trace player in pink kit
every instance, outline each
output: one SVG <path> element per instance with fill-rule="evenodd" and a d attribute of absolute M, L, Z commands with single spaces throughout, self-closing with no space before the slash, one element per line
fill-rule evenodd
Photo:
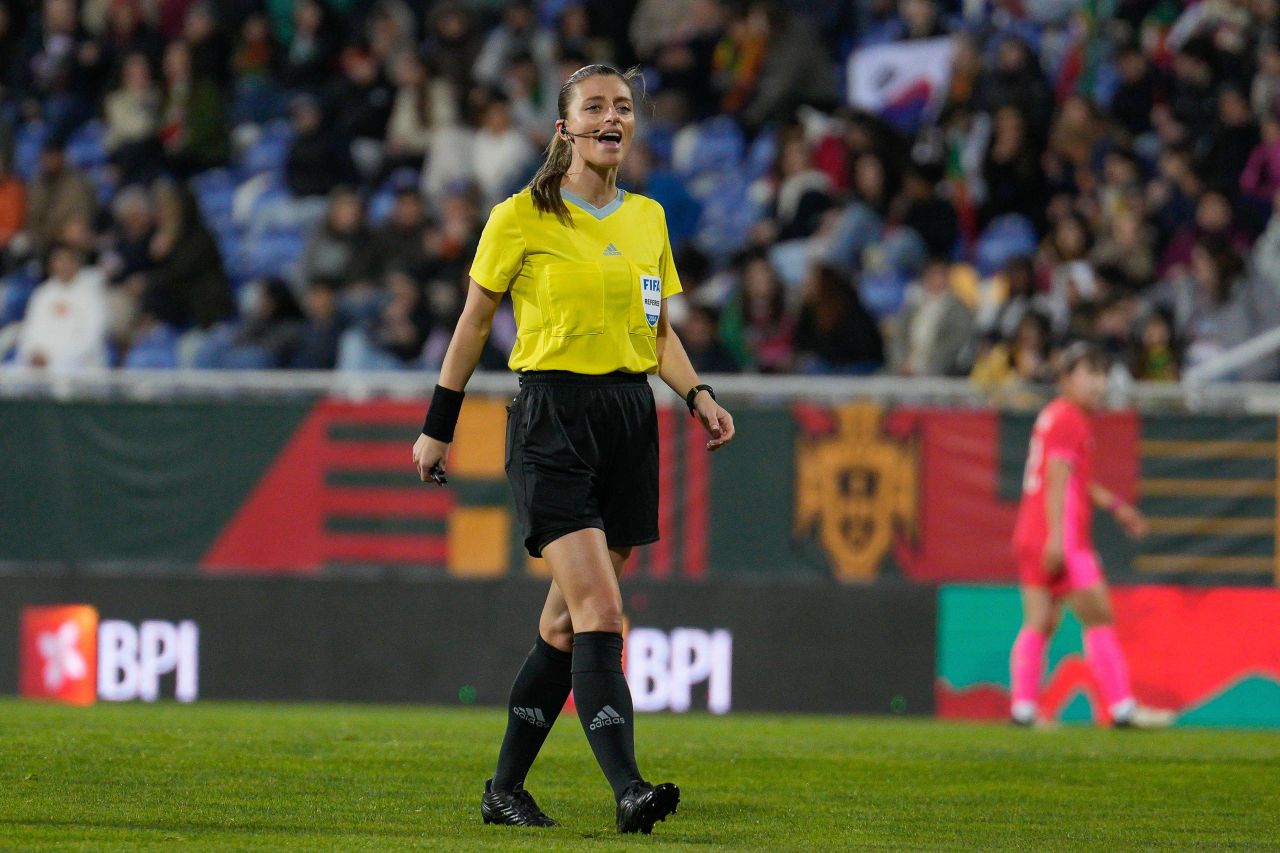
<path fill-rule="evenodd" d="M 1122 727 L 1161 727 L 1172 723 L 1171 713 L 1141 706 L 1135 701 L 1129 681 L 1127 664 L 1115 632 L 1107 586 L 1092 541 L 1092 508 L 1107 508 L 1130 536 L 1141 537 L 1147 532 L 1147 522 L 1140 512 L 1094 480 L 1094 439 L 1090 413 L 1100 405 L 1106 392 L 1106 359 L 1098 349 L 1084 342 L 1066 348 L 1060 366 L 1060 395 L 1039 414 L 1032 433 L 1014 542 L 1023 602 L 1023 624 L 1011 654 L 1012 722 L 1030 726 L 1037 719 L 1037 696 L 1043 673 L 1046 643 L 1058 625 L 1064 600 L 1083 625 L 1085 656 L 1099 684 L 1115 725 Z"/>

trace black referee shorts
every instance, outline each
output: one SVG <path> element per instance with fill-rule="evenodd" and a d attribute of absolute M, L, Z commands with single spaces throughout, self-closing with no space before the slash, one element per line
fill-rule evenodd
<path fill-rule="evenodd" d="M 596 376 L 557 371 L 528 371 L 520 375 L 520 391 L 508 408 L 505 465 L 528 554 L 540 558 L 544 545 L 570 532 L 593 527 L 602 529 L 610 546 L 634 546 L 658 540 L 658 435 L 655 402 L 645 374 L 618 373 Z"/>

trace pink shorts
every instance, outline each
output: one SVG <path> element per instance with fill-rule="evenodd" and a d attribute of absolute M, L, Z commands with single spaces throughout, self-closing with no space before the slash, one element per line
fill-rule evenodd
<path fill-rule="evenodd" d="M 1020 548 L 1016 553 L 1020 583 L 1025 586 L 1047 588 L 1054 597 L 1062 597 L 1073 592 L 1089 588 L 1101 582 L 1104 578 L 1100 563 L 1094 551 L 1078 549 L 1067 552 L 1064 561 L 1064 569 L 1051 577 L 1043 564 L 1043 546 L 1034 548 Z"/>

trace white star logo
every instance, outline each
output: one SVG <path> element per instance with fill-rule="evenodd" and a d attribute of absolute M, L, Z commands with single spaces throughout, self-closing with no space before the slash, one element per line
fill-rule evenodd
<path fill-rule="evenodd" d="M 43 679 L 46 690 L 59 690 L 66 681 L 74 681 L 84 678 L 87 673 L 86 663 L 78 647 L 80 636 L 80 627 L 75 621 L 68 621 L 60 626 L 56 631 L 40 633 L 37 638 L 37 646 L 40 654 L 44 660 Z"/>

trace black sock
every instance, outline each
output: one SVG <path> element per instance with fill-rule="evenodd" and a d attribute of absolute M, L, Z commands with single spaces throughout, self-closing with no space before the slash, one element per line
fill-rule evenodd
<path fill-rule="evenodd" d="M 554 648 L 539 636 L 513 682 L 508 705 L 508 726 L 501 746 L 493 784 L 495 790 L 510 791 L 522 783 L 567 699 L 572 685 L 571 668 L 572 654 Z"/>
<path fill-rule="evenodd" d="M 572 675 L 575 702 L 580 720 L 596 758 L 613 789 L 616 799 L 620 799 L 628 785 L 641 779 L 634 757 L 633 726 L 633 709 L 631 695 L 621 666 L 623 639 L 618 633 L 596 631 L 575 633 L 573 642 Z"/>

